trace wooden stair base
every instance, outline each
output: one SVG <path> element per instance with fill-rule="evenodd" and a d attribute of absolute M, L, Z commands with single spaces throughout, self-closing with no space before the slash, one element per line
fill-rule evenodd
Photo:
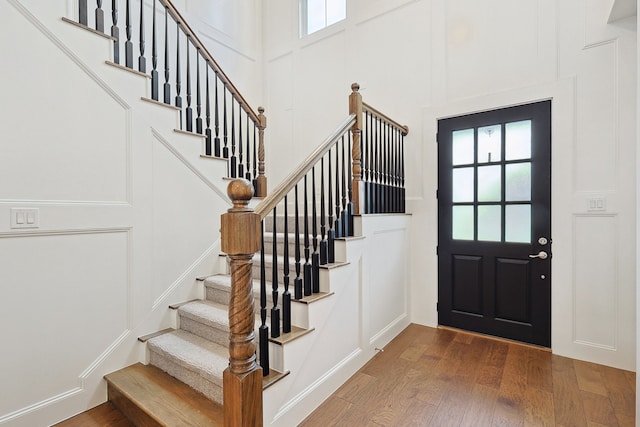
<path fill-rule="evenodd" d="M 104 376 L 108 384 L 108 399 L 137 426 L 205 426 L 210 427 L 223 426 L 223 408 L 205 397 L 194 389 L 174 378 L 154 366 L 137 363 L 128 367 Z"/>

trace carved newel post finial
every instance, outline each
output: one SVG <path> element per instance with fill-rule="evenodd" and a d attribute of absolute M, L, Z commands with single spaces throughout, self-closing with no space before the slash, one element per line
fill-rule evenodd
<path fill-rule="evenodd" d="M 223 390 L 225 426 L 230 427 L 262 426 L 262 373 L 256 362 L 256 346 L 254 330 L 255 308 L 252 284 L 252 257 L 260 248 L 261 218 L 248 206 L 253 194 L 253 188 L 250 182 L 244 179 L 235 179 L 228 185 L 227 192 L 234 205 L 221 217 L 222 251 L 226 253 L 230 259 L 231 281 L 231 295 L 229 305 L 229 325 L 230 329 L 229 364 L 223 375 Z"/>

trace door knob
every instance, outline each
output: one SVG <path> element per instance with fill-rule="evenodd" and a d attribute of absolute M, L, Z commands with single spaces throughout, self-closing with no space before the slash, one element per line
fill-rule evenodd
<path fill-rule="evenodd" d="M 543 260 L 548 258 L 548 253 L 544 251 L 541 251 L 537 254 L 533 254 L 529 255 L 529 258 L 538 258 L 543 259 Z"/>

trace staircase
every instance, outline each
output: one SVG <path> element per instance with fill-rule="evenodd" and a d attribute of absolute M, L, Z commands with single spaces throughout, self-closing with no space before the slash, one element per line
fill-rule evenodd
<path fill-rule="evenodd" d="M 405 266 L 408 219 L 404 213 L 404 170 L 403 137 L 409 130 L 362 101 L 354 83 L 349 102 L 349 116 L 290 176 L 255 207 L 256 223 L 262 222 L 261 242 L 247 252 L 244 248 L 210 256 L 222 260 L 197 280 L 202 299 L 175 302 L 165 310 L 175 316 L 174 327 L 139 337 L 147 356 L 139 358 L 149 365 L 137 363 L 107 374 L 108 399 L 137 425 L 219 425 L 231 406 L 243 413 L 250 403 L 260 400 L 259 419 L 272 426 L 296 424 L 373 355 L 375 350 L 393 338 L 408 323 Z M 168 24 L 156 23 L 156 5 L 164 7 L 164 16 L 176 19 L 187 44 L 184 97 L 163 97 L 155 63 L 146 73 L 132 70 L 133 66 L 107 62 L 114 75 L 125 72 L 115 79 L 141 79 L 151 86 L 151 97 L 141 101 L 157 114 L 168 116 L 166 132 L 177 114 L 179 126 L 170 141 L 153 128 L 154 136 L 215 192 L 220 195 L 230 180 L 246 177 L 259 197 L 265 197 L 264 138 L 266 123 L 261 107 L 254 113 L 169 0 L 153 0 L 153 28 Z M 251 357 L 243 359 L 229 342 L 254 343 L 247 331 L 239 332 L 228 320 L 240 311 L 249 313 L 249 309 L 233 303 L 232 289 L 242 289 L 242 284 L 235 283 L 234 260 L 253 256 L 252 281 L 248 283 L 253 301 L 250 323 L 258 341 L 255 352 L 259 367 Z M 259 370 L 261 387 L 259 397 L 248 394 L 223 408 L 225 373 L 229 365 L 248 366 L 241 376 Z M 231 219 L 248 212 L 246 195 L 239 196 L 229 189 L 234 206 L 229 213 Z M 395 251 L 385 262 L 373 251 L 377 244 Z M 238 228 L 237 244 L 251 241 L 246 225 Z M 79 23 L 65 18 L 65 22 L 96 34 L 82 22 L 82 0 Z M 189 51 L 196 52 L 197 68 L 189 70 Z M 173 73 L 184 66 L 168 61 Z M 222 222 L 223 250 L 228 223 Z M 126 42 L 116 38 L 110 40 L 122 47 Z M 232 110 L 221 109 L 228 98 Z M 379 295 L 368 295 L 373 288 Z"/>

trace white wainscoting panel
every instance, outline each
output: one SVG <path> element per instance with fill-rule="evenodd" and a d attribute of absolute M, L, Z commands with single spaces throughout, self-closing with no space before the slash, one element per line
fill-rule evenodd
<path fill-rule="evenodd" d="M 172 283 L 199 257 L 219 238 L 220 216 L 230 205 L 210 188 L 209 184 L 187 166 L 160 141 L 154 139 L 153 144 L 153 262 L 153 299 L 155 300 L 167 291 L 168 284 Z M 202 143 L 196 138 L 192 138 L 195 145 Z"/>
<path fill-rule="evenodd" d="M 574 220 L 574 342 L 578 343 L 612 350 L 616 350 L 618 333 L 619 315 L 618 304 L 619 294 L 618 271 L 618 241 L 617 218 L 613 215 L 575 215 Z"/>
<path fill-rule="evenodd" d="M 407 298 L 406 289 L 403 285 L 406 281 L 406 268 L 408 254 L 406 250 L 408 237 L 405 227 L 374 232 L 367 244 L 378 249 L 371 251 L 372 260 L 366 264 L 368 278 L 366 285 L 369 298 L 369 310 L 370 340 L 375 337 L 397 319 L 407 314 Z"/>
<path fill-rule="evenodd" d="M 612 191 L 616 189 L 618 157 L 618 102 L 617 65 L 618 45 L 617 40 L 583 50 L 580 59 L 581 73 L 578 77 L 577 100 L 578 105 L 577 114 L 578 135 L 575 156 L 576 165 L 575 172 L 575 191 Z"/>
<path fill-rule="evenodd" d="M 63 51 L 14 8 L 8 6 L 3 17 L 4 32 L 12 36 L 0 38 L 0 48 L 6 62 L 14 65 L 3 70 L 3 82 L 11 87 L 3 102 L 18 114 L 11 114 L 11 120 L 1 121 L 3 147 L 0 162 L 0 198 L 7 200 L 34 200 L 128 202 L 129 146 L 128 114 L 122 103 L 96 83 L 92 77 Z M 42 64 L 56 64 L 55 73 Z M 84 114 L 88 105 L 91 105 L 91 115 Z M 40 52 L 36 56 L 28 52 Z M 74 135 L 86 135 L 80 139 Z"/>
<path fill-rule="evenodd" d="M 79 376 L 114 342 L 128 329 L 128 303 L 129 283 L 128 244 L 129 234 L 127 230 L 98 230 L 59 234 L 55 233 L 0 237 L 0 257 L 3 261 L 0 276 L 4 303 L 0 316 L 2 326 L 2 369 L 0 373 L 0 384 L 12 384 L 11 393 L 4 394 L 0 402 L 0 418 L 23 408 L 81 386 Z"/>

